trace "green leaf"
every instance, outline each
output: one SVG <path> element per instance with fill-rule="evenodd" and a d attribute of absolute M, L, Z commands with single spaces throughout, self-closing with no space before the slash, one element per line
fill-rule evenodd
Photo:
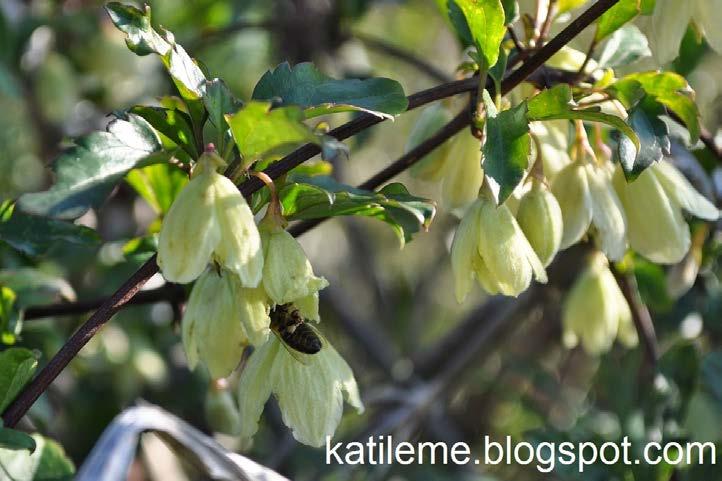
<path fill-rule="evenodd" d="M 157 214 L 166 214 L 175 198 L 188 181 L 188 175 L 176 166 L 168 163 L 161 163 L 130 171 L 126 176 L 126 180 L 143 199 L 145 199 Z"/>
<path fill-rule="evenodd" d="M 85 246 L 96 246 L 100 241 L 98 234 L 90 228 L 59 220 L 27 214 L 10 206 L 6 212 L 0 220 L 0 240 L 5 242 L 15 249 L 31 256 L 39 256 L 44 254 L 52 248 L 66 244 L 73 244 Z"/>
<path fill-rule="evenodd" d="M 490 181 L 490 186 L 498 204 L 504 203 L 521 181 L 528 166 L 531 144 L 527 114 L 527 106 L 525 102 L 508 110 L 497 112 L 496 107 L 485 89 L 483 96 L 487 114 L 486 129 L 487 138 L 483 147 L 484 157 L 484 171 Z"/>
<path fill-rule="evenodd" d="M 603 123 L 615 128 L 630 139 L 636 148 L 640 148 L 639 140 L 633 129 L 622 119 L 616 116 L 604 113 L 597 109 L 575 109 L 571 89 L 568 84 L 562 84 L 543 91 L 528 101 L 528 117 L 530 121 L 562 119 L 575 119 Z"/>
<path fill-rule="evenodd" d="M 642 58 L 651 56 L 652 52 L 649 48 L 648 41 L 645 35 L 634 25 L 630 24 L 625 26 L 614 32 L 605 45 L 600 55 L 598 63 L 600 68 L 610 67 L 613 68 L 628 65 Z"/>
<path fill-rule="evenodd" d="M 667 125 L 658 117 L 660 109 L 654 108 L 660 104 L 650 101 L 640 103 L 629 112 L 628 122 L 634 130 L 640 141 L 641 148 L 637 150 L 633 143 L 625 136 L 621 137 L 618 146 L 619 159 L 628 181 L 636 179 L 640 173 L 654 162 L 662 160 L 663 156 L 670 153 L 671 145 Z"/>
<path fill-rule="evenodd" d="M 558 0 L 557 5 L 559 15 L 560 14 L 580 7 L 585 4 L 589 0 Z"/>
<path fill-rule="evenodd" d="M 64 219 L 78 218 L 91 208 L 99 208 L 114 187 L 130 170 L 150 161 L 162 158 L 160 139 L 149 123 L 140 117 L 130 114 L 128 120 L 116 119 L 109 124 L 107 132 L 95 132 L 78 140 L 75 146 L 59 156 L 54 163 L 56 182 L 48 191 L 26 194 L 20 197 L 18 205 L 23 211 L 33 214 Z"/>
<path fill-rule="evenodd" d="M 505 24 L 508 25 L 514 23 L 519 17 L 519 5 L 517 0 L 501 0 L 502 4 L 505 14 Z"/>
<path fill-rule="evenodd" d="M 503 6 L 500 0 L 448 0 L 450 19 L 460 36 L 466 41 L 476 46 L 481 58 L 486 62 L 484 71 L 495 65 L 498 59 L 499 49 L 506 31 L 506 17 Z"/>
<path fill-rule="evenodd" d="M 649 96 L 677 115 L 686 125 L 690 134 L 692 142 L 696 142 L 699 138 L 700 133 L 699 112 L 693 98 L 693 93 L 685 78 L 673 72 L 645 72 L 628 75 L 609 87 L 609 91 L 629 108 L 633 106 L 633 102 L 641 100 L 643 95 L 639 93 L 640 88 Z"/>
<path fill-rule="evenodd" d="M 74 466 L 60 445 L 54 441 L 37 434 L 32 435 L 36 445 L 35 451 L 31 454 L 27 451 L 0 449 L 0 462 L 13 481 L 71 481 L 75 472 Z"/>
<path fill-rule="evenodd" d="M 305 178 L 303 183 L 289 183 L 279 192 L 285 216 L 290 220 L 302 220 L 352 215 L 372 217 L 387 223 L 394 229 L 402 244 L 411 240 L 413 235 L 422 229 L 427 229 L 434 217 L 436 209 L 433 202 L 410 194 L 402 184 L 392 183 L 377 192 L 366 191 L 338 183 L 330 177 L 320 177 Z"/>
<path fill-rule="evenodd" d="M 17 295 L 17 304 L 21 309 L 26 307 L 54 303 L 61 300 L 76 301 L 76 295 L 70 284 L 64 279 L 34 268 L 26 267 L 27 268 L 7 269 L 0 271 L 0 283 L 12 289 Z"/>
<path fill-rule="evenodd" d="M 722 406 L 722 351 L 714 351 L 705 356 L 702 363 L 702 378 L 705 384 L 721 406 Z"/>
<path fill-rule="evenodd" d="M 595 38 L 597 42 L 602 40 L 638 16 L 641 12 L 641 7 L 640 0 L 621 0 L 601 16 L 599 20 Z"/>
<path fill-rule="evenodd" d="M 195 143 L 193 131 L 191 125 L 192 121 L 188 115 L 178 110 L 159 107 L 154 107 L 138 105 L 130 109 L 130 112 L 139 116 L 146 120 L 152 127 L 165 136 L 191 156 L 194 159 L 199 156 L 199 147 Z"/>
<path fill-rule="evenodd" d="M 667 311 L 673 306 L 674 302 L 669 295 L 668 291 L 666 273 L 662 267 L 647 260 L 639 256 L 635 256 L 634 261 L 634 274 L 638 284 L 639 292 L 645 304 L 656 311 L 661 312 Z"/>
<path fill-rule="evenodd" d="M 173 34 L 163 29 L 153 29 L 151 22 L 151 9 L 147 6 L 144 12 L 132 6 L 112 2 L 105 6 L 111 19 L 118 29 L 127 34 L 126 43 L 129 49 L 141 56 L 154 53 L 159 55 L 172 78 L 179 92 L 184 99 L 195 100 L 199 99 L 204 95 L 206 78 L 200 68 L 180 45 L 176 44 Z"/>
<path fill-rule="evenodd" d="M 408 102 L 401 85 L 396 81 L 385 78 L 353 79 L 337 80 L 324 75 L 311 63 L 301 63 L 292 67 L 285 61 L 273 70 L 267 71 L 256 85 L 252 96 L 254 100 L 274 101 L 280 99 L 281 105 L 296 105 L 304 109 L 306 118 L 332 113 L 348 111 L 362 111 L 386 118 L 390 118 L 407 110 Z"/>
<path fill-rule="evenodd" d="M 303 123 L 304 115 L 302 110 L 297 106 L 282 107 L 271 110 L 271 103 L 254 101 L 247 104 L 235 114 L 227 114 L 226 118 L 239 151 L 243 157 L 246 166 L 267 156 L 282 156 L 300 145 L 307 143 L 314 143 L 319 144 L 320 140 L 309 127 Z"/>
<path fill-rule="evenodd" d="M 36 448 L 36 442 L 31 436 L 23 432 L 8 428 L 0 427 L 0 449 L 15 450 L 25 450 L 32 454 Z"/>
<path fill-rule="evenodd" d="M 3 412 L 30 379 L 32 376 L 37 366 L 37 359 L 34 353 L 28 349 L 20 348 L 11 348 L 4 351 L 0 352 L 0 412 Z"/>
<path fill-rule="evenodd" d="M 206 82 L 206 92 L 203 101 L 205 107 L 210 121 L 217 131 L 217 143 L 216 147 L 219 152 L 224 153 L 225 151 L 227 134 L 229 127 L 225 120 L 225 116 L 235 112 L 243 107 L 243 102 L 235 98 L 228 88 L 224 81 L 220 79 L 214 79 Z"/>
<path fill-rule="evenodd" d="M 22 327 L 22 317 L 16 305 L 16 301 L 17 295 L 11 288 L 0 285 L 0 340 L 6 344 L 14 344 L 18 335 L 20 334 Z"/>

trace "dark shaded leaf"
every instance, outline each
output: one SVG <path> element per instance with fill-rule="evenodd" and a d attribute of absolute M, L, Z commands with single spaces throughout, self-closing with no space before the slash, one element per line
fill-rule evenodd
<path fill-rule="evenodd" d="M 280 192 L 284 213 L 289 220 L 302 220 L 351 215 L 372 217 L 388 223 L 397 234 L 402 244 L 409 241 L 415 233 L 429 226 L 435 214 L 435 205 L 431 201 L 411 195 L 402 184 L 392 183 L 377 192 L 366 191 L 338 183 L 330 177 L 313 177 L 299 180 L 304 182 L 287 184 Z"/>
<path fill-rule="evenodd" d="M 69 222 L 27 214 L 10 206 L 0 220 L 0 239 L 15 249 L 31 256 L 37 256 L 45 254 L 51 248 L 64 244 L 73 244 L 91 246 L 98 244 L 100 239 L 97 233 L 92 229 Z"/>
<path fill-rule="evenodd" d="M 146 7 L 144 12 L 132 6 L 112 2 L 105 6 L 111 19 L 118 29 L 127 34 L 126 42 L 129 49 L 141 56 L 154 53 L 159 55 L 171 76 L 182 97 L 186 99 L 195 100 L 200 98 L 204 95 L 206 78 L 200 68 L 180 45 L 176 44 L 173 34 L 163 29 L 153 29 L 151 22 L 151 14 L 150 7 Z"/>
<path fill-rule="evenodd" d="M 23 432 L 7 428 L 0 427 L 0 449 L 19 450 L 25 450 L 32 454 L 36 448 L 35 440 L 29 435 Z"/>
<path fill-rule="evenodd" d="M 252 96 L 254 100 L 280 101 L 282 105 L 296 105 L 304 109 L 306 118 L 332 113 L 357 110 L 388 118 L 392 117 L 405 111 L 409 104 L 400 83 L 386 78 L 353 79 L 337 80 L 324 75 L 311 63 L 300 63 L 292 68 L 286 61 L 274 69 L 266 72 L 255 87 Z"/>
<path fill-rule="evenodd" d="M 300 108 L 295 106 L 283 107 L 271 110 L 271 104 L 266 102 L 254 102 L 247 104 L 235 114 L 228 114 L 226 118 L 239 151 L 243 157 L 246 165 L 270 155 L 280 156 L 305 143 L 320 143 L 320 138 L 307 126 L 303 123 L 304 115 Z"/>
<path fill-rule="evenodd" d="M 199 154 L 199 147 L 195 143 L 193 131 L 191 125 L 192 121 L 188 115 L 178 110 L 168 109 L 161 107 L 152 107 L 139 105 L 131 108 L 130 112 L 139 116 L 146 120 L 151 126 L 164 135 L 191 156 L 191 158 L 197 158 Z"/>
<path fill-rule="evenodd" d="M 225 116 L 235 112 L 243 107 L 243 102 L 235 98 L 228 88 L 224 81 L 220 79 L 214 79 L 206 82 L 206 91 L 203 99 L 203 103 L 208 114 L 208 118 L 217 131 L 217 143 L 216 148 L 221 153 L 225 152 L 227 134 L 229 127 L 225 120 Z"/>
<path fill-rule="evenodd" d="M 22 309 L 27 307 L 53 303 L 63 300 L 76 301 L 76 295 L 70 284 L 64 279 L 34 268 L 28 268 L 6 269 L 0 271 L 0 283 L 12 289 L 17 295 L 17 305 Z"/>
<path fill-rule="evenodd" d="M 487 139 L 483 147 L 484 157 L 484 171 L 490 181 L 490 186 L 498 204 L 502 204 L 509 196 L 522 180 L 527 167 L 530 153 L 531 141 L 529 134 L 529 123 L 527 117 L 527 106 L 525 102 L 506 111 L 498 112 L 487 91 L 484 91 L 484 101 L 486 108 L 487 119 L 486 126 Z"/>
<path fill-rule="evenodd" d="M 18 205 L 23 211 L 33 214 L 64 219 L 72 219 L 81 216 L 90 208 L 97 208 L 103 203 L 114 187 L 128 171 L 150 161 L 152 155 L 157 154 L 157 160 L 162 159 L 160 139 L 149 123 L 136 115 L 130 114 L 128 120 L 116 119 L 109 124 L 107 132 L 95 132 L 78 140 L 76 145 L 58 157 L 53 165 L 57 181 L 48 191 L 26 194 L 20 197 Z"/>
<path fill-rule="evenodd" d="M 722 351 L 714 351 L 705 356 L 702 362 L 702 378 L 705 384 L 721 406 L 722 408 Z"/>
<path fill-rule="evenodd" d="M 32 351 L 22 348 L 11 348 L 4 351 L 0 352 L 0 412 L 4 411 L 6 407 L 10 404 L 20 391 L 31 378 L 37 366 L 37 360 L 35 355 Z"/>
<path fill-rule="evenodd" d="M 641 102 L 629 112 L 628 122 L 634 130 L 639 138 L 641 147 L 638 151 L 632 142 L 625 136 L 621 137 L 618 146 L 619 159 L 625 173 L 626 178 L 630 181 L 636 179 L 640 173 L 654 162 L 662 160 L 663 156 L 670 153 L 671 145 L 666 124 L 658 117 L 659 113 L 656 102 Z"/>
<path fill-rule="evenodd" d="M 639 292 L 645 304 L 656 311 L 666 311 L 673 306 L 673 301 L 669 295 L 668 291 L 666 274 L 663 268 L 638 256 L 635 256 L 634 263 L 634 274 L 638 284 Z"/>

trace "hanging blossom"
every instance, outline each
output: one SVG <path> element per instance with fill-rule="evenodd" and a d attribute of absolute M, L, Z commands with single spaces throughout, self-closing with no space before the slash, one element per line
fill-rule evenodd
<path fill-rule="evenodd" d="M 318 320 L 319 291 L 328 286 L 328 282 L 325 278 L 315 276 L 311 264 L 301 246 L 295 238 L 285 230 L 286 221 L 282 217 L 278 201 L 274 199 L 269 206 L 267 213 L 260 225 L 260 231 L 264 255 L 263 279 L 262 284 L 265 291 L 273 305 L 281 305 L 293 302 L 305 319 Z"/>
<path fill-rule="evenodd" d="M 548 266 L 556 255 L 561 245 L 563 230 L 563 221 L 562 212 L 558 202 L 544 181 L 533 177 L 531 189 L 522 195 L 516 215 L 518 224 L 545 268 Z"/>
<path fill-rule="evenodd" d="M 580 241 L 592 227 L 601 249 L 609 259 L 617 261 L 624 256 L 627 246 L 627 221 L 620 201 L 612 185 L 613 164 L 608 160 L 598 159 L 588 142 L 582 123 L 577 121 L 577 141 L 572 163 L 561 169 L 552 181 L 552 192 L 560 205 L 563 221 L 562 250 Z"/>
<path fill-rule="evenodd" d="M 164 220 L 160 231 L 157 262 L 165 278 L 171 282 L 188 283 L 199 277 L 212 260 L 238 276 L 243 286 L 256 287 L 261 281 L 263 262 L 260 236 L 251 211 L 244 198 L 230 179 L 218 173 L 217 169 L 226 164 L 211 145 L 198 160 L 192 173 L 191 180 L 178 195 Z"/>
<path fill-rule="evenodd" d="M 691 21 L 696 25 L 700 33 L 704 35 L 711 48 L 722 55 L 722 48 L 722 0 L 657 0 L 652 17 L 642 26 L 650 42 L 650 46 L 657 61 L 662 65 L 666 64 L 677 58 L 681 43 Z"/>
<path fill-rule="evenodd" d="M 609 351 L 616 339 L 629 348 L 637 345 L 638 339 L 629 306 L 608 266 L 608 261 L 602 253 L 596 252 L 589 259 L 587 268 L 580 276 L 565 299 L 562 312 L 563 336 L 564 344 L 570 349 L 580 344 L 590 354 L 597 355 Z"/>
<path fill-rule="evenodd" d="M 240 377 L 238 388 L 239 410 L 241 418 L 241 439 L 249 439 L 258 431 L 259 420 L 265 404 L 271 395 L 276 396 L 282 415 L 283 421 L 292 431 L 294 438 L 300 442 L 315 447 L 323 446 L 328 435 L 332 437 L 342 417 L 344 399 L 361 414 L 364 410 L 353 373 L 347 363 L 324 338 L 322 350 L 312 355 L 303 355 L 304 363 L 298 360 L 277 336 L 271 336 L 268 342 L 256 350 L 251 356 Z"/>
<path fill-rule="evenodd" d="M 455 290 L 457 301 L 462 302 L 471 290 L 474 279 L 489 293 L 516 296 L 528 288 L 533 276 L 541 283 L 547 283 L 546 272 L 542 263 L 522 231 L 514 217 L 506 205 L 497 206 L 489 189 L 485 184 L 478 198 L 470 207 L 462 219 L 456 231 L 451 249 L 451 260 L 455 283 Z"/>
<path fill-rule="evenodd" d="M 241 359 L 244 348 L 249 345 L 259 346 L 268 340 L 270 319 L 267 298 L 262 288 L 243 288 L 239 278 L 232 272 L 225 269 L 208 268 L 194 284 L 182 320 L 182 340 L 189 366 L 193 370 L 199 362 L 205 365 L 213 379 L 225 378 L 235 369 Z"/>
<path fill-rule="evenodd" d="M 690 229 L 683 215 L 683 211 L 702 219 L 714 221 L 720 218 L 720 210 L 697 191 L 681 173 L 667 160 L 653 163 L 632 182 L 626 182 L 621 166 L 617 166 L 614 176 L 614 185 L 618 193 L 629 221 L 628 235 L 631 248 L 653 262 L 661 264 L 674 264 L 680 262 L 690 249 L 691 243 Z"/>

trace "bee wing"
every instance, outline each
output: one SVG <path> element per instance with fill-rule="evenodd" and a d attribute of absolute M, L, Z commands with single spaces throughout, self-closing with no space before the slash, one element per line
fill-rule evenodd
<path fill-rule="evenodd" d="M 296 350 L 289 346 L 287 344 L 279 334 L 274 330 L 272 331 L 280 341 L 283 346 L 290 355 L 299 362 L 307 366 L 312 360 L 312 355 L 306 354 Z"/>

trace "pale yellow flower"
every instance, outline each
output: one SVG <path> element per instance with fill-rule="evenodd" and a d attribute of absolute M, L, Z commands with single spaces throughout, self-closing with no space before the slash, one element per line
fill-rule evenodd
<path fill-rule="evenodd" d="M 542 263 L 545 267 L 549 265 L 556 255 L 560 247 L 563 233 L 563 225 L 562 212 L 558 202 L 545 184 L 537 180 L 533 180 L 531 189 L 521 199 L 516 216 L 518 224 Z"/>
<path fill-rule="evenodd" d="M 452 138 L 447 157 L 444 161 L 442 187 L 442 201 L 449 208 L 457 208 L 466 206 L 477 198 L 484 176 L 481 164 L 481 142 L 468 132 L 463 132 Z"/>

